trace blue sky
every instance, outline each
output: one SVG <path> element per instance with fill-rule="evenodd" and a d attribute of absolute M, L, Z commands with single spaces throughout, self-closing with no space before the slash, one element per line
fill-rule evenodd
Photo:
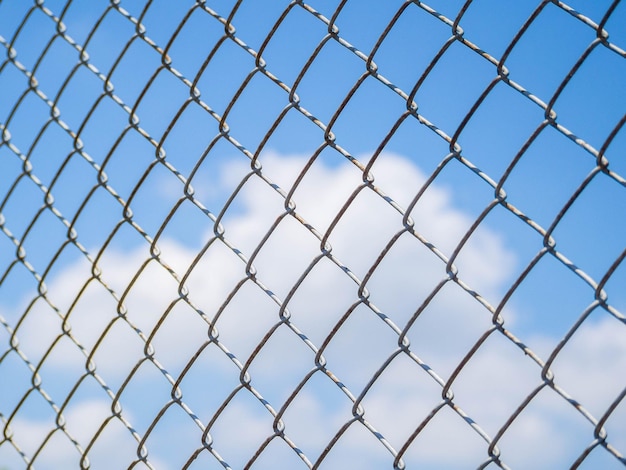
<path fill-rule="evenodd" d="M 0 409 L 28 453 L 35 452 L 54 418 L 51 406 L 33 391 L 24 407 L 17 404 L 28 391 L 32 374 L 9 342 L 15 328 L 21 355 L 40 367 L 43 388 L 55 403 L 62 403 L 85 370 L 82 352 L 62 334 L 60 316 L 67 315 L 75 337 L 93 356 L 97 372 L 115 395 L 140 359 L 149 336 L 162 370 L 144 361 L 120 397 L 127 422 L 142 436 L 169 398 L 168 373 L 174 382 L 206 339 L 207 321 L 219 314 L 220 342 L 243 364 L 278 318 L 279 306 L 286 301 L 294 326 L 281 325 L 250 365 L 253 386 L 277 411 L 313 365 L 315 353 L 294 333 L 298 328 L 318 349 L 357 298 L 358 287 L 329 257 L 316 261 L 321 240 L 288 215 L 263 243 L 263 237 L 284 210 L 285 195 L 291 192 L 298 213 L 323 236 L 352 192 L 363 182 L 363 168 L 406 110 L 410 95 L 423 122 L 410 115 L 399 124 L 370 168 L 377 188 L 410 214 L 416 231 L 448 258 L 495 194 L 488 180 L 502 185 L 510 204 L 545 230 L 596 166 L 595 156 L 624 115 L 625 37 L 626 4 L 619 3 L 604 25 L 609 42 L 597 45 L 558 95 L 554 93 L 596 36 L 596 29 L 612 1 L 548 3 L 512 49 L 507 46 L 538 4 L 489 0 L 473 1 L 458 22 L 469 45 L 454 40 L 427 75 L 422 74 L 452 34 L 451 26 L 464 2 L 439 1 L 407 5 L 374 54 L 370 54 L 403 2 L 348 1 L 336 17 L 339 41 L 329 37 L 304 74 L 302 69 L 328 32 L 326 23 L 300 5 L 294 5 L 269 41 L 267 34 L 290 2 L 242 2 L 232 20 L 237 40 L 221 41 L 233 1 L 207 2 L 213 15 L 190 2 L 43 2 L 43 9 L 30 2 L 1 0 L 0 121 L 7 132 L 0 148 L 0 205 L 4 222 L 0 242 L 1 373 Z M 398 332 L 407 326 L 413 352 L 444 382 L 491 323 L 491 314 L 459 285 L 449 281 L 413 324 L 411 317 L 445 275 L 445 263 L 408 232 L 401 236 L 370 277 L 366 275 L 383 248 L 402 228 L 402 215 L 374 191 L 364 188 L 328 235 L 337 262 L 366 284 L 372 307 L 361 304 L 324 348 L 329 368 L 356 397 L 397 346 Z M 605 150 L 610 175 L 598 171 L 551 232 L 562 260 L 547 252 L 501 309 L 506 327 L 544 360 L 595 298 L 589 282 L 598 284 L 625 249 L 624 130 L 619 131 Z M 621 263 L 603 285 L 611 309 L 596 308 L 553 363 L 557 382 L 598 420 L 625 385 L 626 264 Z M 542 235 L 503 205 L 495 205 L 455 258 L 459 279 L 494 308 L 543 246 Z M 540 380 L 540 368 L 496 331 L 453 382 L 459 405 L 492 439 L 509 416 Z M 193 411 L 204 426 L 239 381 L 237 366 L 213 343 L 200 354 L 181 383 L 188 410 L 170 407 L 148 437 L 149 460 L 155 468 L 179 468 L 199 445 L 202 433 L 189 416 Z M 551 390 L 535 399 L 500 441 L 503 462 L 513 467 L 551 468 L 569 466 L 593 439 L 593 427 Z M 397 451 L 441 398 L 441 386 L 402 353 L 362 399 L 368 421 Z M 319 371 L 285 411 L 286 433 L 313 463 L 338 429 L 352 416 L 350 399 Z M 407 449 L 406 465 L 477 466 L 488 457 L 484 440 L 446 406 Z M 244 389 L 210 428 L 216 450 L 232 468 L 241 468 L 272 430 L 272 414 Z M 112 400 L 90 376 L 67 403 L 68 429 L 81 444 L 91 441 Z M 359 422 L 324 460 L 330 468 L 349 461 L 363 468 L 392 468 L 393 455 Z M 94 468 L 128 465 L 137 444 L 127 428 L 115 419 L 91 451 Z M 50 443 L 36 459 L 36 469 L 76 464 L 78 454 L 60 431 L 58 449 Z M 277 438 L 259 460 L 257 467 L 306 463 Z M 623 456 L 626 449 L 623 403 L 607 422 L 609 440 Z M 466 114 L 497 76 L 496 64 L 508 48 L 505 65 L 511 85 L 499 80 L 464 125 Z M 126 203 L 138 228 L 159 244 L 162 263 L 150 259 L 149 244 L 122 216 Z M 67 237 L 69 223 L 113 294 L 92 277 L 92 263 Z M 7 442 L 0 443 L 0 465 L 20 469 L 18 452 Z M 38 279 L 16 260 L 16 239 L 30 267 L 45 278 L 46 294 L 38 296 Z M 341 103 L 366 70 L 369 55 L 380 77 L 367 76 L 339 114 Z M 265 179 L 253 174 L 224 210 L 235 189 L 250 173 L 250 156 L 256 153 Z M 589 465 L 622 466 L 600 447 L 588 459 Z M 332 18 L 340 1 L 307 3 L 326 19 Z M 299 107 L 289 109 L 261 148 L 261 141 L 290 102 L 287 90 L 295 90 Z M 557 121 L 529 139 L 544 120 L 550 102 Z M 258 275 L 237 290 L 250 257 Z M 464 160 L 446 158 L 451 149 L 444 136 L 453 137 Z M 341 151 L 322 144 L 328 124 Z M 228 244 L 214 238 L 214 219 L 219 218 Z M 163 66 L 154 44 L 167 52 L 174 73 Z M 205 450 L 199 458 L 210 468 L 223 466 Z M 255 69 L 254 51 L 261 50 L 267 74 Z M 434 173 L 436 177 L 414 205 L 413 198 Z M 231 141 L 220 135 L 220 115 L 227 124 Z M 201 103 L 190 99 L 190 82 L 200 91 Z M 122 304 L 130 322 L 114 320 Z M 190 304 L 177 292 L 183 277 Z M 96 341 L 109 321 L 112 326 L 101 345 Z M 52 210 L 43 206 L 46 190 L 53 196 Z M 182 200 L 187 183 L 194 189 L 193 199 Z M 299 176 L 317 149 L 319 153 L 300 181 Z M 140 17 L 146 40 L 134 35 Z M 300 288 L 289 294 L 300 275 L 307 272 Z M 562 432 L 553 448 L 541 444 Z M 55 37 L 59 15 L 66 29 Z M 83 66 L 74 44 L 84 46 Z M 207 252 L 189 269 L 202 247 Z M 154 160 L 159 148 L 166 165 Z M 60 114 L 51 120 L 52 102 Z M 37 88 L 28 88 L 31 71 Z M 131 111 L 139 124 L 128 125 Z"/>

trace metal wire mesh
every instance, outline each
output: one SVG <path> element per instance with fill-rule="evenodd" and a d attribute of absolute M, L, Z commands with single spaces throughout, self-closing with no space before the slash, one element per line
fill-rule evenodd
<path fill-rule="evenodd" d="M 621 468 L 626 462 L 626 370 L 625 263 L 624 94 L 626 5 L 621 2 L 438 2 L 308 2 L 0 1 L 0 130 L 0 322 L 0 465 L 9 468 L 505 468 Z"/>

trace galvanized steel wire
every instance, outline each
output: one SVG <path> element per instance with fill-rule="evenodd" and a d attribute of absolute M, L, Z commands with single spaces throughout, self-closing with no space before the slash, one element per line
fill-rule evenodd
<path fill-rule="evenodd" d="M 473 41 L 473 30 L 463 30 L 464 18 L 480 1 L 467 0 L 454 15 L 439 12 L 427 2 L 402 1 L 370 50 L 359 50 L 342 31 L 341 12 L 354 2 L 342 0 L 329 12 L 316 11 L 314 2 L 294 0 L 286 5 L 256 49 L 248 45 L 245 31 L 238 33 L 238 11 L 254 2 L 240 0 L 226 7 L 222 1 L 176 2 L 182 18 L 166 43 L 152 38 L 160 32 L 143 23 L 154 6 L 151 0 L 132 11 L 118 0 L 96 2 L 101 13 L 78 43 L 63 19 L 79 2 L 34 1 L 27 9 L 11 37 L 0 30 L 0 76 L 21 73 L 26 86 L 10 96 L 0 89 L 0 101 L 8 104 L 8 113 L 0 116 L 2 158 L 19 162 L 22 171 L 12 180 L 1 174 L 0 235 L 14 247 L 10 262 L 0 267 L 0 290 L 12 273 L 25 268 L 38 287 L 24 310 L 10 319 L 0 317 L 5 333 L 0 344 L 0 365 L 17 359 L 28 368 L 32 386 L 13 404 L 0 402 L 1 446 L 19 454 L 26 468 L 45 468 L 45 450 L 60 437 L 72 445 L 82 468 L 91 468 L 90 453 L 112 421 L 122 425 L 137 451 L 128 468 L 159 468 L 151 454 L 150 436 L 170 409 L 178 409 L 198 428 L 193 452 L 180 458 L 186 469 L 202 456 L 228 469 L 231 465 L 212 436 L 214 426 L 236 397 L 246 393 L 264 407 L 272 423 L 265 431 L 265 440 L 246 458 L 245 468 L 253 468 L 274 441 L 282 441 L 299 459 L 302 468 L 320 468 L 352 428 L 362 428 L 388 455 L 388 468 L 412 468 L 405 463 L 405 455 L 439 414 L 452 410 L 484 443 L 484 459 L 466 466 L 507 468 L 507 454 L 498 446 L 509 429 L 543 390 L 550 389 L 585 419 L 587 440 L 570 466 L 579 468 L 593 452 L 606 452 L 615 464 L 626 465 L 625 448 L 618 445 L 605 426 L 626 395 L 626 382 L 609 407 L 595 414 L 561 383 L 551 366 L 592 313 L 612 317 L 623 325 L 626 317 L 611 301 L 607 286 L 615 272 L 624 267 L 625 248 L 600 277 L 594 277 L 559 248 L 555 230 L 579 198 L 601 177 L 618 185 L 625 201 L 626 178 L 610 164 L 624 155 L 611 153 L 613 141 L 624 133 L 625 113 L 602 142 L 595 146 L 573 133 L 557 114 L 559 98 L 596 49 L 619 61 L 626 60 L 625 44 L 613 42 L 606 26 L 622 1 L 614 0 L 599 20 L 589 18 L 564 2 L 541 0 L 499 56 Z M 592 299 L 547 356 L 533 350 L 511 331 L 501 311 L 543 258 L 551 258 L 581 280 Z M 507 197 L 507 180 L 533 143 L 548 128 L 583 150 L 594 165 L 552 221 L 542 225 L 518 206 L 518 200 Z M 496 335 L 521 350 L 535 371 L 536 383 L 495 433 L 488 433 L 454 393 L 455 383 L 487 341 Z M 498 303 L 493 303 L 467 282 L 455 263 L 474 233 L 497 209 L 506 211 L 535 233 L 540 247 Z M 531 27 L 550 9 L 592 32 L 594 36 L 552 95 L 537 95 L 516 80 L 506 61 Z M 463 148 L 463 134 L 494 89 L 505 86 L 542 113 L 544 117 L 500 175 L 485 172 Z M 452 284 L 474 298 L 491 325 L 478 336 L 448 377 L 421 359 L 419 345 L 411 342 L 411 329 L 425 309 Z M 431 242 L 411 215 L 422 197 L 452 162 L 464 166 L 493 195 L 451 253 Z M 368 416 L 367 397 L 379 379 L 400 356 L 416 364 L 440 389 L 429 412 L 410 425 L 414 431 L 402 442 L 389 441 Z M 407 236 L 432 253 L 441 267 L 441 277 L 405 323 L 378 307 L 368 284 L 400 239 Z M 435 68 L 455 46 L 470 52 L 491 70 L 493 78 L 456 126 L 448 129 L 420 109 L 420 89 Z M 448 151 L 406 208 L 386 194 L 394 189 L 375 184 L 377 161 L 383 158 L 388 143 L 405 121 L 415 121 L 448 147 Z M 335 336 L 359 308 L 367 308 L 377 320 L 378 328 L 392 331 L 398 341 L 394 350 L 376 368 L 364 387 L 351 390 L 333 370 L 333 361 L 324 357 Z M 363 192 L 391 207 L 402 222 L 363 275 L 342 260 L 342 252 L 333 249 L 333 232 Z M 429 17 L 447 27 L 448 36 L 411 88 L 403 89 L 387 78 L 385 67 L 376 65 L 383 45 L 408 13 Z M 283 418 L 312 378 L 322 377 L 342 392 L 351 406 L 351 416 L 339 424 L 319 455 L 307 455 Z M 319 342 L 309 337 L 291 310 L 291 301 L 316 267 L 329 260 L 355 285 L 353 302 Z M 328 229 L 312 225 L 299 209 L 297 188 L 322 152 L 329 150 L 358 169 L 363 179 L 339 209 Z M 367 162 L 341 145 L 342 135 L 335 132 L 336 124 L 364 83 L 374 82 L 390 91 L 389 98 L 404 106 Z M 362 63 L 362 71 L 327 120 L 308 110 L 307 95 L 298 96 L 302 84 L 327 47 L 341 47 Z M 312 353 L 308 369 L 278 403 L 265 398 L 267 391 L 255 385 L 254 361 L 280 330 L 303 342 Z M 318 144 L 291 187 L 281 187 L 263 165 L 265 147 L 287 116 L 297 112 L 317 134 Z M 319 248 L 302 273 L 289 280 L 290 288 L 283 296 L 255 265 L 259 255 L 285 223 L 296 222 Z M 230 314 L 229 306 L 251 286 L 275 304 L 274 321 L 247 357 L 238 357 L 220 334 L 220 316 Z M 199 415 L 187 401 L 184 380 L 206 349 L 217 349 L 237 369 L 235 385 L 210 417 Z M 252 250 L 242 250 L 229 237 L 228 213 L 236 210 L 237 196 L 252 182 L 263 185 L 281 199 L 283 208 Z M 152 342 L 171 312 L 180 305 L 191 308 L 206 326 L 206 338 L 180 371 L 170 372 Z M 241 278 L 215 311 L 206 310 L 186 283 L 207 251 L 217 246 L 227 249 L 240 260 Z M 323 25 L 324 32 L 294 80 L 283 78 L 264 54 L 286 22 L 298 14 Z M 224 143 L 248 159 L 249 169 L 220 207 L 207 206 L 194 188 L 196 174 Z M 282 109 L 257 142 L 238 138 L 245 130 L 229 125 L 229 118 L 252 82 L 262 77 L 283 95 Z M 212 234 L 186 269 L 172 268 L 160 239 L 170 224 L 175 224 L 179 208 L 191 202 L 211 226 Z M 178 294 L 148 329 L 135 323 L 126 303 L 143 272 L 156 266 L 178 285 Z M 225 46 L 237 48 L 249 70 L 222 112 L 204 98 L 201 80 Z M 125 393 L 146 363 L 169 382 L 169 390 L 144 430 L 139 432 L 124 407 Z M 168 135 L 179 126 L 179 118 L 191 107 L 200 108 L 217 126 L 217 134 L 188 136 L 203 143 L 205 151 L 192 157 L 196 162 L 181 170 L 168 155 Z M 77 390 L 87 382 L 97 384 L 110 401 L 110 412 L 87 441 L 77 437 L 63 415 Z M 113 383 L 98 367 L 97 348 L 122 325 L 143 343 L 143 356 L 120 383 Z M 116 309 L 95 343 L 87 344 L 72 329 L 72 309 L 94 284 L 106 289 Z M 144 261 L 122 291 L 99 262 L 116 236 L 131 227 L 147 249 Z M 143 227 L 133 208 L 148 179 L 158 170 L 174 176 L 182 188 L 163 219 L 149 228 Z M 155 135 L 142 126 L 141 104 L 162 76 L 175 80 L 187 93 L 164 131 Z M 176 41 L 190 26 L 197 14 L 224 30 L 209 48 L 197 71 L 177 70 Z M 70 248 L 90 264 L 91 270 L 80 282 L 71 305 L 58 306 L 47 284 L 56 264 Z M 40 373 L 57 346 L 68 341 L 84 356 L 84 367 L 75 373 L 67 394 L 55 397 Z M 129 194 L 118 190 L 116 178 L 108 176 L 108 167 L 119 145 L 132 134 L 153 148 L 140 167 Z M 135 45 L 147 46 L 160 60 L 131 102 L 120 93 L 116 69 Z M 55 420 L 34 452 L 25 451 L 19 435 L 12 433 L 12 422 L 27 409 L 31 396 L 41 396 Z M 21 327 L 42 301 L 59 328 L 42 357 L 32 360 L 22 347 Z M 31 162 L 31 151 L 53 127 L 70 137 L 72 148 L 46 184 L 38 174 L 37 163 Z M 99 193 L 119 207 L 116 224 L 100 228 L 102 242 L 98 247 L 86 246 L 77 225 Z M 80 138 L 91 119 L 106 102 L 121 112 L 119 135 L 109 148 L 94 150 Z M 89 166 L 89 188 L 74 214 L 64 214 L 55 199 L 70 164 L 78 160 Z M 129 26 L 121 50 L 107 70 L 89 56 L 90 42 L 112 18 Z M 32 255 L 25 246 L 43 218 L 52 215 L 66 230 L 65 240 L 48 259 Z M 57 44 L 71 47 L 76 55 L 56 93 L 40 87 L 39 69 Z M 61 103 L 76 81 L 98 79 L 101 92 L 90 102 L 85 102 L 82 118 L 70 125 Z M 14 230 L 12 219 L 4 215 L 9 204 L 18 204 L 20 186 L 37 187 L 42 201 L 22 229 Z M 12 128 L 15 117 L 34 102 L 47 108 L 48 118 L 32 121 L 33 139 L 29 149 L 14 143 Z M 26 34 L 44 42 L 39 55 L 29 67 L 20 61 L 19 39 Z M 34 30 L 28 19 L 43 14 L 55 29 Z M 2 376 L 0 380 L 10 389 L 11 377 Z M 253 9 L 267 8 L 266 2 L 256 2 Z M 9 0 L 0 0 L 0 14 Z"/>

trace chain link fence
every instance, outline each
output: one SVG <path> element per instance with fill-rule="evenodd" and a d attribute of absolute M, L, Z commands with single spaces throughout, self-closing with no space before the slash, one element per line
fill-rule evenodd
<path fill-rule="evenodd" d="M 625 149 L 626 6 L 625 2 L 371 1 L 34 1 L 0 0 L 0 423 L 0 468 L 398 468 L 622 468 L 626 463 L 626 236 Z"/>

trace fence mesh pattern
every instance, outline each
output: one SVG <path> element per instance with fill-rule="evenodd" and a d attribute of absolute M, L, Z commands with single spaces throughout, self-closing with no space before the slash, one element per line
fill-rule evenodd
<path fill-rule="evenodd" d="M 56 1 L 0 0 L 0 411 L 0 468 L 622 468 L 626 463 L 626 250 L 625 136 L 626 6 L 621 0 L 592 2 L 402 1 Z"/>

